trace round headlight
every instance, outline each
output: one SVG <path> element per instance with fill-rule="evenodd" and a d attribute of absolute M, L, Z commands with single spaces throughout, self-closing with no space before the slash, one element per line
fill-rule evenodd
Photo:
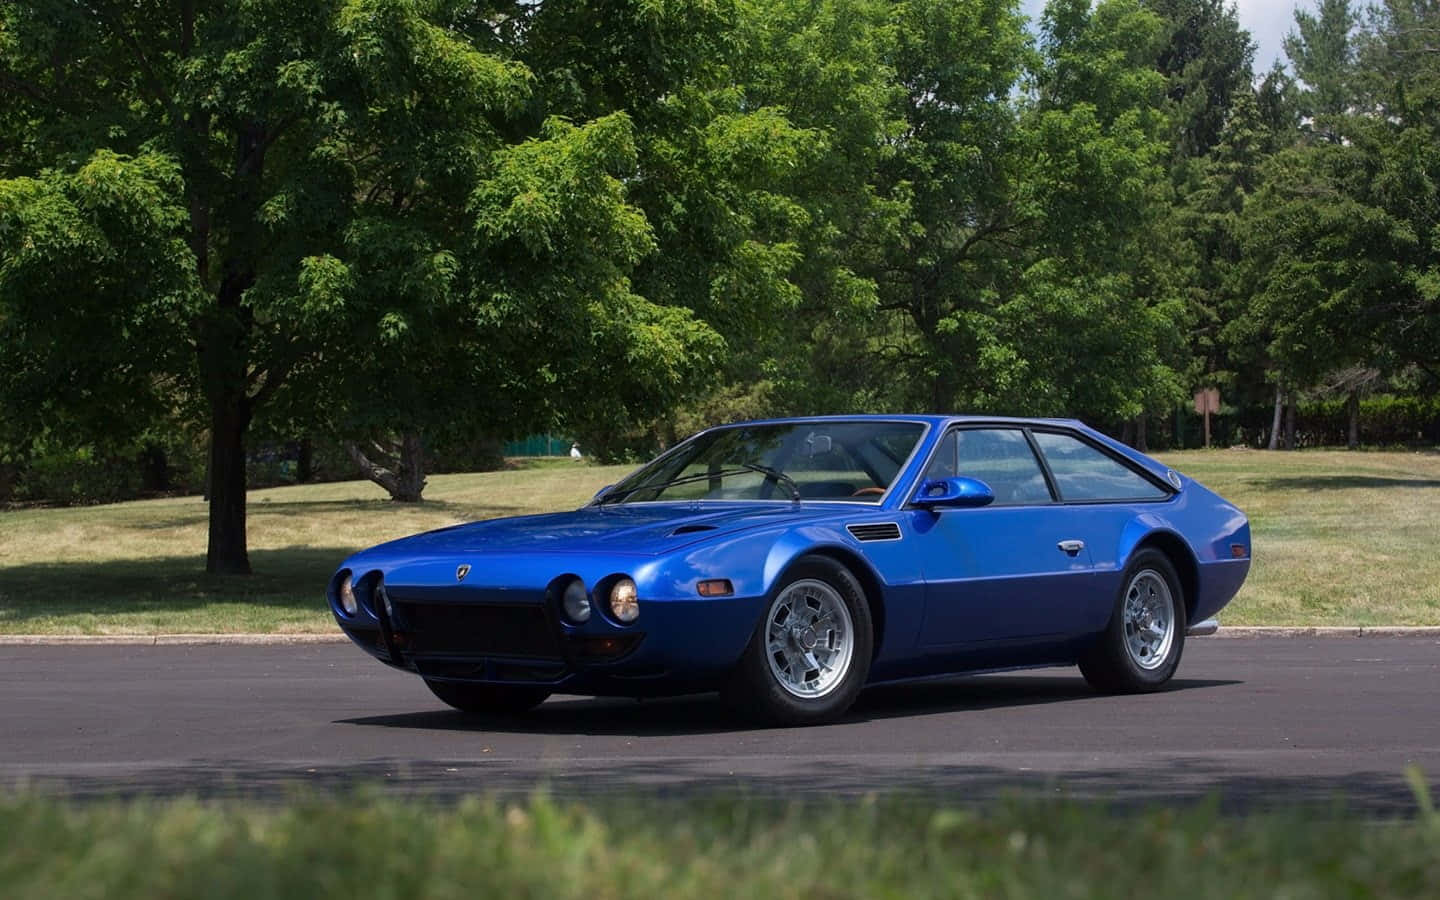
<path fill-rule="evenodd" d="M 621 578 L 613 586 L 610 593 L 610 610 L 616 620 L 623 623 L 630 623 L 636 620 L 639 614 L 637 589 L 634 581 L 629 578 Z"/>
<path fill-rule="evenodd" d="M 591 606 L 584 585 L 578 578 L 570 582 L 565 588 L 562 599 L 563 612 L 567 620 L 575 624 L 583 624 L 591 617 Z"/>
<path fill-rule="evenodd" d="M 346 614 L 352 616 L 358 612 L 358 602 L 354 592 L 351 574 L 347 572 L 340 583 L 339 590 L 340 605 Z"/>

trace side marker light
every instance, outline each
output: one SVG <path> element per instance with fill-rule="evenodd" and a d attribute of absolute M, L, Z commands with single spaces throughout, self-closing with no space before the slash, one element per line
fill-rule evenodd
<path fill-rule="evenodd" d="M 711 579 L 699 581 L 696 586 L 698 594 L 705 597 L 720 597 L 733 595 L 734 591 L 732 583 L 729 579 Z"/>

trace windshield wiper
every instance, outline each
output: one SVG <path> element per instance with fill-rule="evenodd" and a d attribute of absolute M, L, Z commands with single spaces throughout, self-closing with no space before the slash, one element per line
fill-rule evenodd
<path fill-rule="evenodd" d="M 598 500 L 597 505 L 602 505 L 607 502 L 629 496 L 630 494 L 647 489 L 659 489 L 714 478 L 737 474 L 746 470 L 742 469 L 721 470 L 714 473 L 706 472 L 659 481 L 645 483 L 629 488 L 608 491 Z"/>
<path fill-rule="evenodd" d="M 747 462 L 738 464 L 741 469 L 756 472 L 764 475 L 773 481 L 783 482 L 789 490 L 792 501 L 797 502 L 801 501 L 801 495 L 797 484 L 791 477 L 777 469 L 760 464 Z"/>
<path fill-rule="evenodd" d="M 678 477 L 672 479 L 646 483 L 629 488 L 608 491 L 596 501 L 596 506 L 619 500 L 636 492 L 649 489 L 660 489 L 715 478 L 721 478 L 748 472 L 760 473 L 774 480 L 784 482 L 789 489 L 793 501 L 798 502 L 801 498 L 798 486 L 794 480 L 784 473 L 770 467 L 752 463 L 739 463 L 733 468 Z"/>

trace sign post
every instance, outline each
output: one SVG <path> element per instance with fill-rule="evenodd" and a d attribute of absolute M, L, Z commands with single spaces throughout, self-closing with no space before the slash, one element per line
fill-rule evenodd
<path fill-rule="evenodd" d="M 1194 408 L 1196 413 L 1203 415 L 1204 429 L 1204 446 L 1209 450 L 1211 443 L 1210 414 L 1220 412 L 1220 397 L 1218 388 L 1210 387 L 1194 392 Z"/>

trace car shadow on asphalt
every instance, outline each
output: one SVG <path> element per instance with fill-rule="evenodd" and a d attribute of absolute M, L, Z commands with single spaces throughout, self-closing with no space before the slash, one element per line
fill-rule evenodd
<path fill-rule="evenodd" d="M 729 706 L 713 693 L 638 701 L 626 698 L 555 697 L 525 715 L 507 717 L 474 715 L 447 709 L 437 709 L 340 719 L 337 724 L 421 730 L 524 734 L 656 737 L 768 730 Z M 844 726 L 869 721 L 1001 708 L 1107 700 L 1076 675 L 968 675 L 907 684 L 882 685 L 866 689 L 852 709 L 833 726 Z M 1163 693 L 1184 692 L 1242 684 L 1237 680 L 1176 678 L 1169 683 Z"/>

